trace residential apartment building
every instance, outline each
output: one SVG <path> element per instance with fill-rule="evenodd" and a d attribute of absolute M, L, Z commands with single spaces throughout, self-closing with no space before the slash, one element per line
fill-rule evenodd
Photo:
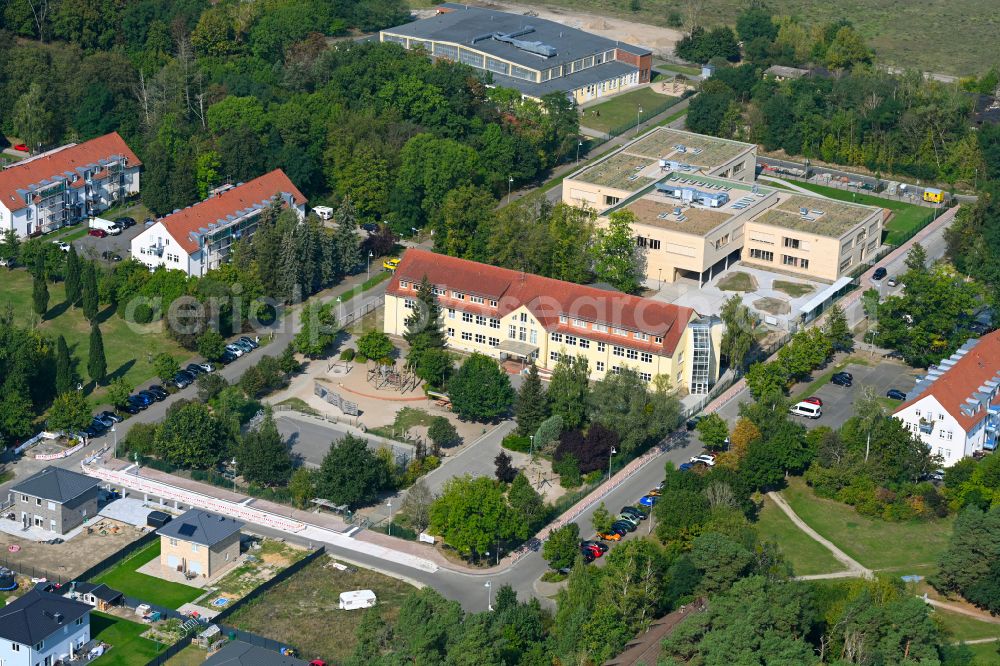
<path fill-rule="evenodd" d="M 931 367 L 907 394 L 907 400 L 894 411 L 893 416 L 907 425 L 927 446 L 931 453 L 940 456 L 944 466 L 951 466 L 963 458 L 983 450 L 992 451 L 996 449 L 998 428 L 1000 424 L 1000 401 L 997 396 L 1000 385 L 1000 331 L 995 331 L 977 339 L 971 339 L 950 357 Z"/>
<path fill-rule="evenodd" d="M 651 82 L 652 54 L 649 49 L 606 38 L 540 18 L 448 2 L 436 5 L 436 15 L 380 31 L 379 41 L 397 43 L 408 49 L 422 49 L 428 56 L 459 62 L 488 73 L 496 85 L 518 90 L 526 97 L 537 99 L 554 92 L 566 93 L 579 104 Z"/>
<path fill-rule="evenodd" d="M 90 606 L 49 592 L 32 589 L 0 609 L 0 666 L 54 666 L 67 656 L 72 659 L 79 659 L 83 657 L 80 651 L 90 640 Z"/>
<path fill-rule="evenodd" d="M 722 325 L 718 319 L 701 317 L 692 309 L 653 300 L 584 286 L 415 249 L 406 251 L 387 288 L 384 309 L 384 330 L 390 335 L 403 336 L 407 318 L 417 306 L 417 288 L 424 277 L 432 284 L 440 305 L 449 348 L 482 353 L 501 360 L 514 359 L 533 361 L 543 370 L 551 370 L 562 355 L 587 357 L 592 380 L 632 367 L 649 383 L 659 374 L 669 378 L 672 386 L 697 394 L 705 394 L 718 378 Z"/>
<path fill-rule="evenodd" d="M 617 211 L 630 211 L 635 217 L 633 228 L 637 243 L 645 253 L 646 279 L 670 282 L 683 278 L 697 279 L 701 285 L 738 261 L 795 276 L 833 282 L 877 254 L 881 245 L 882 209 L 734 180 L 669 171 L 660 178 L 603 212 L 598 219 L 598 225 L 607 225 L 608 216 Z"/>
<path fill-rule="evenodd" d="M 712 137 L 666 127 L 658 127 L 629 142 L 607 156 L 571 174 L 562 183 L 562 201 L 571 205 L 590 208 L 602 212 L 673 173 L 677 173 L 692 177 L 699 176 L 720 177 L 743 182 L 754 182 L 757 145 Z"/>
<path fill-rule="evenodd" d="M 208 199 L 164 216 L 135 237 L 131 243 L 132 256 L 152 270 L 159 266 L 184 271 L 189 275 L 199 277 L 227 261 L 234 241 L 249 237 L 255 232 L 261 215 L 275 200 L 295 211 L 300 219 L 304 218 L 306 199 L 280 168 L 247 182 L 215 189 Z"/>
<path fill-rule="evenodd" d="M 49 466 L 10 488 L 8 498 L 13 503 L 10 508 L 24 527 L 36 527 L 64 535 L 98 514 L 99 481 L 94 478 L 69 470 L 53 466 Z"/>
<path fill-rule="evenodd" d="M 141 163 L 119 134 L 115 132 L 78 144 L 69 144 L 20 161 L 0 171 L 0 233 L 11 229 L 21 238 L 49 232 L 95 215 L 139 193 Z"/>
<path fill-rule="evenodd" d="M 245 524 L 231 518 L 198 509 L 192 509 L 156 531 L 161 537 L 160 566 L 168 570 L 191 574 L 210 579 L 215 577 L 222 571 L 235 563 L 240 554 L 240 531 Z"/>

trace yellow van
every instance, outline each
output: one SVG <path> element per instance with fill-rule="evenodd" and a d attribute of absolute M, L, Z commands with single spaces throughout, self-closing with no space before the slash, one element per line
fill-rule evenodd
<path fill-rule="evenodd" d="M 400 262 L 400 258 L 393 258 L 383 261 L 383 268 L 390 271 L 395 271 L 398 266 Z"/>
<path fill-rule="evenodd" d="M 937 203 L 942 203 L 944 199 L 944 193 L 942 190 L 933 188 L 925 188 L 923 195 L 923 200 L 928 202 Z"/>

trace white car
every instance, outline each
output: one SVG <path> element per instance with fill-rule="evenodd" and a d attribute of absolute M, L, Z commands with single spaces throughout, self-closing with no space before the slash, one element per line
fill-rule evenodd
<path fill-rule="evenodd" d="M 70 252 L 70 245 L 63 241 L 55 240 L 51 242 L 56 245 L 58 248 L 64 252 Z"/>
<path fill-rule="evenodd" d="M 198 364 L 199 368 L 200 366 L 207 374 L 212 372 L 216 369 L 211 363 L 206 362 Z"/>
<path fill-rule="evenodd" d="M 689 462 L 693 464 L 704 464 L 708 466 L 714 466 L 715 460 L 711 455 L 703 454 L 692 457 Z"/>
<path fill-rule="evenodd" d="M 230 345 L 226 345 L 225 349 L 229 351 L 238 358 L 245 354 L 244 350 L 237 346 L 232 344 L 228 344 Z"/>

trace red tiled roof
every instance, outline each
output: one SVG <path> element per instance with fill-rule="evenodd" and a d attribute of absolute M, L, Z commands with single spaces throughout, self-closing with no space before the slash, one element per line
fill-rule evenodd
<path fill-rule="evenodd" d="M 404 255 L 387 289 L 393 296 L 414 295 L 414 290 L 401 290 L 399 282 L 403 280 L 416 284 L 425 276 L 434 285 L 467 294 L 466 301 L 441 296 L 442 306 L 486 314 L 494 311 L 500 318 L 525 305 L 546 329 L 631 347 L 648 348 L 669 354 L 673 353 L 688 323 L 696 314 L 693 309 L 662 302 L 571 283 L 416 249 L 410 249 Z M 610 330 L 606 333 L 560 324 L 559 315 L 606 325 Z M 646 341 L 614 334 L 611 327 L 649 334 L 650 340 Z M 486 304 L 472 304 L 468 302 L 468 294 L 486 298 Z M 499 302 L 495 308 L 489 307 L 489 299 Z M 663 337 L 662 344 L 654 343 L 653 337 Z"/>
<path fill-rule="evenodd" d="M 286 194 L 291 196 L 296 205 L 304 204 L 307 200 L 281 169 L 275 169 L 269 173 L 225 191 L 177 212 L 165 216 L 159 220 L 170 234 L 189 254 L 197 251 L 199 244 L 190 234 L 201 228 L 208 228 L 209 224 L 257 204 L 270 201 L 275 195 Z"/>
<path fill-rule="evenodd" d="M 895 410 L 894 414 L 912 405 L 929 396 L 934 396 L 937 400 L 963 427 L 967 431 L 985 417 L 987 405 L 983 405 L 979 412 L 970 416 L 963 412 L 961 408 L 967 399 L 973 396 L 985 382 L 993 378 L 1000 369 L 1000 329 L 981 337 L 976 345 L 967 352 L 950 368 L 934 381 L 919 395 L 909 399 Z"/>
<path fill-rule="evenodd" d="M 23 209 L 26 205 L 23 197 L 17 194 L 16 189 L 27 189 L 32 185 L 61 176 L 65 177 L 65 172 L 91 165 L 97 167 L 100 160 L 116 157 L 122 155 L 126 157 L 129 167 L 141 166 L 141 162 L 117 132 L 111 133 L 76 145 L 63 148 L 46 155 L 26 160 L 0 172 L 0 202 L 11 211 Z"/>

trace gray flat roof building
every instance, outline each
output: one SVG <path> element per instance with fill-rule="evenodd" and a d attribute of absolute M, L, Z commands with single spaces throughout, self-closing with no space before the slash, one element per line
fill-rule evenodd
<path fill-rule="evenodd" d="M 624 88 L 650 82 L 652 55 L 649 49 L 602 37 L 540 18 L 445 2 L 438 6 L 435 16 L 381 31 L 380 41 L 399 43 L 408 49 L 423 48 L 430 56 L 460 62 L 491 73 L 496 85 L 515 88 L 528 97 L 539 98 L 551 92 L 565 92 L 580 102 L 618 92 Z"/>
<path fill-rule="evenodd" d="M 67 503 L 98 486 L 99 482 L 97 479 L 69 470 L 53 466 L 48 466 L 30 477 L 12 487 L 9 491 L 13 494 L 22 494 L 62 504 Z"/>
<path fill-rule="evenodd" d="M 245 523 L 220 515 L 197 509 L 191 509 L 158 530 L 156 534 L 211 547 L 227 538 L 235 532 L 239 532 Z"/>

